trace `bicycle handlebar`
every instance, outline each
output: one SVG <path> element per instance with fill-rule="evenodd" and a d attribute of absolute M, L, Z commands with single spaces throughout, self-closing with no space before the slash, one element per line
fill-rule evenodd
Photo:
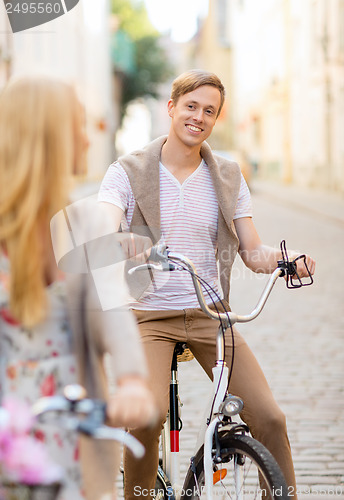
<path fill-rule="evenodd" d="M 39 418 L 48 413 L 58 413 L 64 415 L 64 419 L 60 419 L 60 425 L 63 420 L 63 425 L 69 429 L 88 436 L 98 439 L 114 440 L 122 443 L 129 448 L 136 458 L 142 458 L 145 452 L 144 446 L 135 438 L 122 429 L 108 426 L 104 424 L 106 417 L 106 403 L 100 400 L 85 398 L 85 390 L 80 386 L 76 384 L 67 386 L 65 388 L 63 396 L 59 395 L 40 398 L 32 407 L 33 415 Z"/>
<path fill-rule="evenodd" d="M 201 285 L 197 278 L 197 273 L 193 262 L 181 254 L 170 252 L 168 258 L 178 262 L 178 261 L 185 265 L 191 272 L 191 276 L 196 293 L 201 308 L 211 319 L 220 320 L 226 324 L 231 324 L 248 322 L 256 318 L 262 310 L 278 277 L 282 275 L 283 271 L 279 268 L 276 269 L 271 276 L 254 310 L 249 315 L 239 315 L 232 311 L 222 312 L 222 313 L 211 309 L 205 300 Z"/>
<path fill-rule="evenodd" d="M 275 283 L 280 276 L 287 276 L 287 288 L 298 288 L 309 285 L 314 282 L 308 270 L 310 281 L 309 283 L 303 283 L 297 273 L 296 260 L 303 258 L 305 262 L 305 256 L 302 255 L 289 262 L 284 239 L 281 243 L 282 260 L 278 261 L 278 265 L 271 275 L 256 306 L 251 313 L 244 315 L 239 315 L 231 311 L 220 313 L 210 308 L 205 300 L 201 285 L 198 279 L 196 269 L 192 261 L 183 255 L 169 251 L 164 244 L 158 244 L 152 247 L 149 261 L 160 263 L 161 265 L 150 263 L 143 264 L 130 269 L 128 274 L 132 274 L 137 271 L 149 269 L 164 271 L 185 270 L 185 266 L 190 273 L 198 300 L 201 308 L 210 318 L 221 321 L 228 326 L 231 324 L 249 322 L 256 318 L 261 312 L 270 294 Z M 295 275 L 297 278 L 297 283 L 292 279 Z"/>

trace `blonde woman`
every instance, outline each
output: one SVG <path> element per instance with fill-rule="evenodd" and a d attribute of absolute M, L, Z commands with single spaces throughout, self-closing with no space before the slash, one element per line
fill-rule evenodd
<path fill-rule="evenodd" d="M 81 292 L 81 286 L 91 280 L 71 276 L 67 281 L 56 265 L 49 229 L 51 218 L 67 205 L 68 183 L 71 175 L 83 172 L 85 168 L 85 154 L 88 143 L 84 130 L 83 110 L 71 86 L 58 81 L 44 78 L 32 77 L 11 81 L 0 94 L 0 400 L 9 393 L 32 403 L 40 397 L 58 393 L 65 385 L 76 381 L 78 368 L 91 396 L 108 397 L 104 374 L 103 359 L 105 352 L 112 354 L 113 366 L 118 388 L 114 396 L 109 399 L 109 416 L 114 424 L 131 426 L 146 425 L 154 413 L 152 398 L 146 388 L 144 358 L 138 342 L 135 322 L 127 310 L 103 312 L 99 306 L 96 290 L 88 287 Z M 83 484 L 80 470 L 78 438 L 68 431 L 47 426 L 37 427 L 37 436 L 46 443 L 53 458 L 62 465 L 66 473 L 66 482 L 58 500 L 100 499 L 111 498 L 116 471 L 114 460 L 115 451 L 111 444 L 88 449 L 88 457 L 84 456 L 81 447 L 81 458 L 86 471 Z M 88 343 L 88 350 L 78 352 L 78 363 L 72 352 L 72 325 L 77 346 Z M 74 297 L 73 307 L 67 307 L 68 297 Z M 83 304 L 77 302 L 77 297 L 84 297 Z M 87 358 L 86 351 L 92 355 L 92 359 Z"/>

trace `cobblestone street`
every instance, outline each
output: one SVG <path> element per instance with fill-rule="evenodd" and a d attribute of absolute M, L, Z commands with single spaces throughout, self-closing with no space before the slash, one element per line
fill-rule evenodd
<path fill-rule="evenodd" d="M 256 226 L 264 243 L 274 245 L 284 238 L 289 248 L 308 253 L 316 259 L 317 265 L 314 285 L 298 290 L 287 290 L 282 279 L 278 281 L 261 315 L 253 323 L 238 326 L 261 364 L 276 398 L 286 415 L 296 471 L 299 498 L 306 500 L 344 498 L 344 321 L 343 317 L 344 291 L 344 269 L 342 263 L 344 243 L 344 202 L 333 208 L 334 212 L 330 213 L 327 205 L 323 209 L 319 201 L 311 198 L 304 207 L 289 197 L 287 192 L 269 191 L 258 188 L 253 190 L 254 217 Z M 197 425 L 193 421 L 194 413 L 200 422 L 203 407 L 210 384 L 197 363 L 193 361 L 180 365 L 180 392 L 183 403 L 183 415 L 184 427 L 181 437 L 186 466 L 195 441 Z M 268 277 L 252 274 L 237 260 L 233 275 L 231 306 L 234 311 L 245 313 L 252 310 Z"/>
<path fill-rule="evenodd" d="M 297 290 L 287 290 L 283 279 L 278 281 L 262 314 L 253 323 L 238 326 L 261 364 L 275 396 L 286 415 L 296 472 L 299 498 L 303 500 L 327 500 L 331 498 L 344 498 L 344 321 L 343 317 L 344 291 L 344 267 L 342 262 L 344 243 L 344 201 L 334 199 L 271 186 L 267 188 L 258 184 L 252 188 L 255 224 L 264 243 L 276 246 L 284 238 L 288 248 L 308 253 L 317 260 L 317 266 L 314 285 Z M 195 360 L 180 364 L 179 375 L 183 425 L 181 436 L 182 467 L 184 472 L 193 453 L 198 430 L 211 384 Z M 245 314 L 252 310 L 267 280 L 267 276 L 253 274 L 242 265 L 239 258 L 234 267 L 231 297 L 232 310 Z"/>

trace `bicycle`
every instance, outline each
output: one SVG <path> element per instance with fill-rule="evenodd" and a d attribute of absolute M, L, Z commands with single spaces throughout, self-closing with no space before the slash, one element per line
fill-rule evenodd
<path fill-rule="evenodd" d="M 108 426 L 104 424 L 106 417 L 106 404 L 100 400 L 86 398 L 86 393 L 83 387 L 75 384 L 64 387 L 63 395 L 58 395 L 40 398 L 33 406 L 32 409 L 34 416 L 41 420 L 47 413 L 52 414 L 58 425 L 86 436 L 96 439 L 114 440 L 128 447 L 136 458 L 142 458 L 145 452 L 143 445 L 135 438 L 122 429 Z M 56 500 L 63 483 L 29 485 L 18 483 L 4 483 L 0 485 L 0 500 Z"/>
<path fill-rule="evenodd" d="M 224 360 L 224 331 L 236 323 L 253 321 L 261 312 L 278 278 L 285 275 L 287 288 L 297 288 L 313 284 L 313 278 L 308 270 L 309 280 L 303 283 L 297 273 L 296 260 L 303 259 L 307 269 L 306 260 L 304 254 L 289 262 L 284 239 L 281 243 L 282 258 L 269 280 L 254 310 L 248 315 L 239 315 L 231 311 L 220 312 L 211 308 L 207 305 L 202 289 L 202 285 L 207 290 L 208 284 L 198 276 L 194 264 L 185 256 L 172 252 L 163 244 L 156 244 L 151 250 L 149 262 L 132 268 L 129 273 L 147 269 L 171 272 L 179 270 L 190 272 L 200 307 L 209 317 L 220 322 L 216 340 L 216 362 L 213 370 L 212 396 L 209 408 L 205 414 L 209 416 L 202 426 L 196 446 L 195 454 L 191 458 L 189 467 L 181 487 L 179 464 L 179 433 L 181 429 L 179 409 L 177 368 L 178 360 L 187 346 L 180 343 L 176 345 L 171 366 L 170 405 L 168 414 L 161 437 L 161 452 L 155 488 L 155 499 L 188 500 L 223 498 L 228 497 L 240 500 L 262 498 L 285 500 L 289 497 L 290 490 L 277 463 L 269 451 L 249 434 L 249 427 L 241 422 L 236 422 L 233 418 L 240 413 L 244 405 L 242 399 L 227 393 L 230 371 Z"/>
<path fill-rule="evenodd" d="M 43 484 L 37 485 L 27 485 L 16 483 L 5 483 L 0 486 L 0 499 L 3 500 L 55 500 L 61 488 L 61 483 L 56 483 L 47 485 Z"/>

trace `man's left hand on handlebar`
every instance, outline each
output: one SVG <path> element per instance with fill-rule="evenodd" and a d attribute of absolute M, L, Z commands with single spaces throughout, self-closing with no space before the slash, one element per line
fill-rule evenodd
<path fill-rule="evenodd" d="M 301 259 L 296 260 L 297 271 L 299 278 L 305 278 L 309 277 L 309 273 L 313 276 L 315 272 L 315 268 L 316 264 L 315 260 L 308 255 L 305 255 L 305 259 L 301 258 Z M 300 256 L 300 253 L 292 252 L 289 256 L 289 260 L 293 260 Z M 307 264 L 307 269 L 306 267 Z"/>

